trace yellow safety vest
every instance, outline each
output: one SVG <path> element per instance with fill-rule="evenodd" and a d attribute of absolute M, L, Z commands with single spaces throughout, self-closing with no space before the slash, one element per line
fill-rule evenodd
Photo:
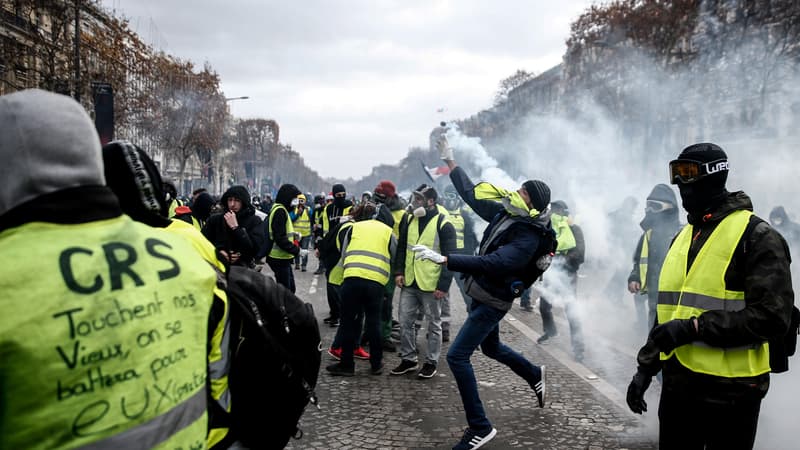
<path fill-rule="evenodd" d="M 456 249 L 464 249 L 464 235 L 465 223 L 463 217 L 458 209 L 452 211 L 448 210 L 441 205 L 437 205 L 440 212 L 447 215 L 449 220 L 453 225 L 455 229 L 456 233 Z"/>
<path fill-rule="evenodd" d="M 569 225 L 568 217 L 557 214 L 552 214 L 551 219 L 552 227 L 556 233 L 557 242 L 558 242 L 556 253 L 564 253 L 576 247 L 576 241 L 573 233 Z"/>
<path fill-rule="evenodd" d="M 395 238 L 399 238 L 399 228 L 401 223 L 405 218 L 406 214 L 407 214 L 405 210 L 401 209 L 397 210 L 391 212 L 394 222 L 392 230 L 393 234 Z"/>
<path fill-rule="evenodd" d="M 717 226 L 698 253 L 687 274 L 687 259 L 694 229 L 690 224 L 684 227 L 667 253 L 660 276 L 657 312 L 659 324 L 676 319 L 687 319 L 711 310 L 740 311 L 746 307 L 744 292 L 727 290 L 724 278 L 734 252 L 749 222 L 752 212 L 742 210 L 731 213 Z M 677 348 L 670 354 L 661 353 L 661 359 L 665 360 L 675 355 L 680 363 L 694 372 L 723 377 L 750 377 L 769 372 L 769 350 L 767 341 L 753 345 L 734 348 L 724 348 L 712 347 L 699 340 Z"/>
<path fill-rule="evenodd" d="M 224 410 L 230 412 L 230 394 L 228 384 L 228 375 L 230 371 L 230 334 L 229 313 L 227 295 L 224 289 L 225 271 L 225 266 L 216 256 L 215 248 L 200 232 L 195 230 L 193 226 L 179 219 L 172 219 L 166 230 L 182 236 L 188 240 L 201 257 L 217 269 L 217 284 L 214 288 L 215 302 L 220 302 L 223 307 L 223 316 L 216 325 L 209 347 L 208 360 L 210 386 L 212 398 L 217 401 Z M 207 446 L 210 448 L 223 440 L 229 431 L 227 427 L 213 428 L 209 430 Z"/>
<path fill-rule="evenodd" d="M 300 213 L 293 222 L 293 226 L 294 230 L 300 233 L 302 237 L 306 237 L 311 235 L 311 220 L 308 212 L 308 208 L 304 208 L 303 212 Z"/>
<path fill-rule="evenodd" d="M 277 259 L 294 259 L 294 255 L 280 248 L 274 238 L 272 231 L 272 221 L 276 210 L 283 209 L 286 214 L 286 230 L 287 236 L 294 232 L 292 221 L 290 219 L 289 213 L 283 205 L 279 203 L 274 203 L 270 211 L 268 222 L 269 229 L 273 244 L 268 256 Z"/>
<path fill-rule="evenodd" d="M 185 239 L 131 220 L 128 216 L 74 225 L 34 222 L 0 232 L 0 262 L 5 272 L 0 284 L 6 314 L 0 317 L 0 392 L 3 412 L 0 422 L 0 448 L 18 449 L 85 448 L 201 448 L 206 445 L 207 425 L 206 383 L 207 371 L 207 321 L 216 277 L 213 270 L 196 252 Z"/>
<path fill-rule="evenodd" d="M 643 238 L 639 261 L 640 289 L 640 294 L 643 294 L 647 293 L 647 281 L 646 281 L 648 265 L 649 244 L 649 240 L 652 234 L 652 229 L 646 231 Z"/>
<path fill-rule="evenodd" d="M 327 282 L 331 284 L 338 286 L 342 284 L 344 277 L 344 266 L 343 255 L 340 254 L 340 257 L 337 264 L 329 271 Z M 345 222 L 339 229 L 339 233 L 345 230 L 349 227 L 353 226 L 354 222 Z M 342 246 L 338 239 L 338 236 L 336 236 L 336 240 L 337 250 L 338 248 L 341 252 Z"/>
<path fill-rule="evenodd" d="M 382 285 L 386 284 L 389 279 L 391 267 L 389 247 L 392 237 L 392 229 L 383 223 L 374 219 L 357 222 L 353 224 L 349 240 L 342 244 L 343 278 L 355 277 L 375 281 Z"/>
<path fill-rule="evenodd" d="M 330 220 L 328 214 L 328 208 L 334 208 L 333 203 L 332 203 L 325 206 L 323 210 L 322 219 L 323 223 L 322 226 L 322 230 L 323 236 L 326 235 L 331 228 L 330 224 Z M 352 209 L 352 206 L 349 206 L 343 209 L 342 215 L 348 215 Z"/>
<path fill-rule="evenodd" d="M 416 254 L 411 248 L 415 245 L 424 245 L 437 252 L 441 251 L 438 231 L 448 221 L 447 216 L 440 213 L 438 215 L 430 219 L 420 236 L 419 231 L 418 218 L 412 216 L 407 227 L 407 244 L 404 276 L 406 285 L 411 285 L 415 280 L 419 289 L 426 292 L 433 292 L 436 288 L 442 270 L 442 266 L 426 259 L 416 259 Z"/>

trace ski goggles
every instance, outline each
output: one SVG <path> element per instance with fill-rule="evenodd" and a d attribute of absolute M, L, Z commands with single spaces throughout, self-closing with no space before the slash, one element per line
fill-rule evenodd
<path fill-rule="evenodd" d="M 693 183 L 707 176 L 723 171 L 729 171 L 729 164 L 727 159 L 721 159 L 705 163 L 697 161 L 682 159 L 674 160 L 669 163 L 670 179 L 671 184 L 686 184 Z"/>
<path fill-rule="evenodd" d="M 673 205 L 667 202 L 656 200 L 647 200 L 645 210 L 645 212 L 649 212 L 658 213 L 664 211 L 673 207 Z"/>

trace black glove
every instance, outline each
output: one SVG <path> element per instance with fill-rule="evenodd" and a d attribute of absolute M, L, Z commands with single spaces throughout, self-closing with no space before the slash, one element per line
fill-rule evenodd
<path fill-rule="evenodd" d="M 626 399 L 628 405 L 632 412 L 639 414 L 647 411 L 647 405 L 644 399 L 644 395 L 650 384 L 652 377 L 639 370 L 638 370 L 633 377 L 631 382 L 628 387 Z"/>
<path fill-rule="evenodd" d="M 668 353 L 676 348 L 689 343 L 697 339 L 698 335 L 694 325 L 695 317 L 688 319 L 676 319 L 657 326 L 651 332 L 650 337 L 656 344 L 661 352 Z"/>

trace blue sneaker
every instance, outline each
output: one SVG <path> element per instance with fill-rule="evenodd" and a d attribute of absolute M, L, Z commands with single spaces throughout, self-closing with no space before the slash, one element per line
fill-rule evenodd
<path fill-rule="evenodd" d="M 473 450 L 481 447 L 495 437 L 497 430 L 494 428 L 487 432 L 482 433 L 476 432 L 469 428 L 467 428 L 460 442 L 453 447 L 453 450 Z"/>

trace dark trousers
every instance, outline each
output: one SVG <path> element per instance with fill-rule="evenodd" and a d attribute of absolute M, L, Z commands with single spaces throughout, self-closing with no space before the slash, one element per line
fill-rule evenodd
<path fill-rule="evenodd" d="M 293 293 L 295 293 L 296 289 L 292 268 L 292 259 L 277 259 L 268 257 L 267 262 L 269 266 L 273 271 L 277 282 L 287 288 Z"/>
<path fill-rule="evenodd" d="M 717 383 L 701 383 L 679 374 L 677 375 L 665 368 L 663 385 L 658 412 L 659 418 L 659 449 L 688 449 L 724 450 L 752 449 L 755 439 L 761 402 L 768 388 L 768 377 L 766 383 L 745 382 L 732 379 L 724 379 Z"/>
<path fill-rule="evenodd" d="M 330 275 L 330 269 L 326 267 L 325 276 L 326 274 L 326 287 L 327 299 L 330 311 L 331 320 L 338 320 L 340 317 L 340 308 L 341 302 L 338 290 L 336 286 L 327 281 Z"/>
<path fill-rule="evenodd" d="M 340 330 L 342 334 L 342 345 L 341 364 L 345 367 L 354 367 L 353 353 L 356 341 L 361 333 L 361 322 L 359 318 L 363 310 L 365 334 L 369 343 L 370 362 L 373 369 L 381 368 L 382 361 L 382 350 L 380 329 L 381 317 L 381 304 L 383 300 L 384 286 L 374 281 L 353 277 L 345 279 L 341 287 L 342 310 Z"/>
<path fill-rule="evenodd" d="M 583 343 L 582 330 L 577 311 L 577 272 L 565 272 L 569 281 L 569 292 L 565 301 L 565 310 L 570 329 L 571 344 L 575 352 L 583 352 Z M 543 329 L 546 334 L 553 335 L 557 334 L 557 330 L 552 310 L 552 305 L 545 297 L 540 297 L 540 312 L 542 319 Z"/>

